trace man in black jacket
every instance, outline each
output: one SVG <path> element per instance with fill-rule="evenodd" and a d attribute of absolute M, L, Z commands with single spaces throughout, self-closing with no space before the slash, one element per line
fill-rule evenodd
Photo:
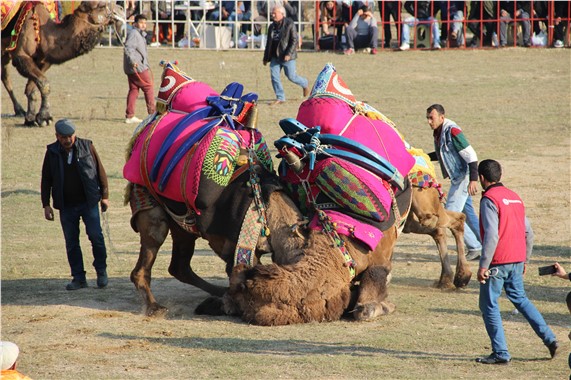
<path fill-rule="evenodd" d="M 296 70 L 297 47 L 298 43 L 298 36 L 292 20 L 286 17 L 286 9 L 282 6 L 275 6 L 272 10 L 273 23 L 269 26 L 268 33 L 268 41 L 265 48 L 263 60 L 264 65 L 270 64 L 271 82 L 277 99 L 270 105 L 278 105 L 285 102 L 285 93 L 280 78 L 282 67 L 288 79 L 302 88 L 304 97 L 309 95 L 308 79 L 297 75 Z"/>
<path fill-rule="evenodd" d="M 60 211 L 60 219 L 65 239 L 68 262 L 71 268 L 72 281 L 66 286 L 66 290 L 75 290 L 87 287 L 86 275 L 79 238 L 80 229 L 79 222 L 82 218 L 91 244 L 94 259 L 93 264 L 97 274 L 97 287 L 104 288 L 108 282 L 106 267 L 106 248 L 100 222 L 98 203 L 101 202 L 101 209 L 104 213 L 109 206 L 108 195 L 108 183 L 106 173 L 91 140 L 77 138 L 75 134 L 75 127 L 69 119 L 61 119 L 55 125 L 57 141 L 48 145 L 42 168 L 41 191 L 41 197 L 45 218 L 50 221 L 54 221 L 54 213 L 50 203 L 50 194 L 53 201 L 53 207 Z"/>

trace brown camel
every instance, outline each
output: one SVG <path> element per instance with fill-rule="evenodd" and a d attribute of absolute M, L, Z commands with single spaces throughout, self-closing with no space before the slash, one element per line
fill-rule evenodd
<path fill-rule="evenodd" d="M 465 256 L 464 241 L 463 243 L 465 215 L 462 213 L 446 210 L 440 201 L 438 191 L 434 188 L 427 188 L 413 187 L 413 195 L 411 209 L 404 227 L 403 232 L 406 233 L 429 234 L 434 240 L 438 249 L 442 268 L 440 278 L 436 284 L 437 288 L 450 288 L 454 287 L 461 288 L 466 286 L 469 282 L 472 274 Z M 455 275 L 452 272 L 447 247 L 446 228 L 450 229 L 455 239 L 458 256 Z"/>
<path fill-rule="evenodd" d="M 348 310 L 356 320 L 368 320 L 393 312 L 396 306 L 387 300 L 387 286 L 390 280 L 391 261 L 397 236 L 396 227 L 392 226 L 389 230 L 383 231 L 384 235 L 377 247 L 372 252 L 351 238 L 346 238 L 345 246 L 357 264 L 355 278 L 351 281 L 343 259 L 331 245 L 329 238 L 322 233 L 311 231 L 301 259 L 290 265 L 260 265 L 250 268 L 240 265 L 236 266 L 230 279 L 230 287 L 223 301 L 224 313 L 240 316 L 249 323 L 264 325 L 277 325 L 338 320 Z M 413 186 L 411 210 L 402 232 L 432 235 L 437 244 L 441 256 L 442 272 L 438 287 L 450 287 L 453 281 L 456 286 L 463 287 L 469 282 L 471 275 L 463 250 L 463 236 L 464 214 L 446 211 L 440 202 L 437 190 L 433 188 L 425 189 Z M 445 228 L 451 228 L 458 246 L 458 262 L 456 274 L 453 278 L 447 253 Z"/>
<path fill-rule="evenodd" d="M 83 1 L 73 14 L 66 16 L 59 24 L 53 21 L 44 5 L 39 2 L 33 6 L 24 19 L 17 43 L 13 50 L 8 50 L 10 43 L 10 36 L 2 35 L 2 81 L 12 101 L 16 116 L 25 116 L 25 125 L 32 125 L 47 126 L 53 120 L 48 100 L 50 92 L 50 85 L 45 73 L 54 64 L 60 64 L 89 52 L 99 43 L 101 33 L 115 18 L 120 19 L 124 18 L 121 14 L 122 8 L 116 6 L 105 1 Z M 28 108 L 26 113 L 15 97 L 9 76 L 8 65 L 10 61 L 20 74 L 28 79 L 25 89 L 25 94 L 28 101 Z M 38 90 L 41 98 L 39 113 L 37 109 L 38 98 Z M 20 15 L 16 15 L 13 19 L 14 24 Z M 13 29 L 8 25 L 4 31 Z"/>
<path fill-rule="evenodd" d="M 158 252 L 170 230 L 172 238 L 172 248 L 171 261 L 168 269 L 169 273 L 180 281 L 197 287 L 219 298 L 226 292 L 227 288 L 211 284 L 200 277 L 192 270 L 191 261 L 194 253 L 195 241 L 200 237 L 182 229 L 159 204 L 155 207 L 137 212 L 133 217 L 132 224 L 135 231 L 139 233 L 141 246 L 138 261 L 130 276 L 131 280 L 142 296 L 145 303 L 145 314 L 149 316 L 162 316 L 168 310 L 156 301 L 151 291 L 151 271 Z M 302 234 L 293 234 L 291 227 L 304 219 L 292 200 L 281 191 L 272 191 L 271 186 L 262 186 L 267 195 L 266 206 L 267 225 L 271 235 L 259 239 L 256 251 L 256 258 L 271 251 L 270 245 L 274 247 L 272 260 L 281 264 L 294 262 L 299 259 L 306 237 Z M 250 190 L 245 184 L 247 178 L 242 176 L 229 185 L 210 208 L 218 208 L 212 224 L 200 224 L 200 236 L 207 240 L 211 248 L 226 264 L 227 272 L 229 276 L 233 267 L 236 236 L 230 228 L 221 228 L 215 224 L 220 223 L 224 226 L 240 226 L 243 220 L 235 220 L 225 211 L 228 199 L 234 202 L 250 197 Z M 263 181 L 272 182 L 278 178 L 273 176 Z M 209 313 L 219 314 L 221 309 L 217 306 L 218 311 Z"/>

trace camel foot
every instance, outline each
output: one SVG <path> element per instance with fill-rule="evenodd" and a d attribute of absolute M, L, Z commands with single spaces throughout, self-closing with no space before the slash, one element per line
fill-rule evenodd
<path fill-rule="evenodd" d="M 222 298 L 218 297 L 211 296 L 206 299 L 200 304 L 195 308 L 195 314 L 201 315 L 205 315 L 216 316 L 226 315 L 223 308 L 223 303 Z"/>
<path fill-rule="evenodd" d="M 378 317 L 392 313 L 397 308 L 393 303 L 386 301 L 378 303 L 358 304 L 353 311 L 353 315 L 355 320 L 360 321 L 365 321 L 374 319 Z"/>
<path fill-rule="evenodd" d="M 454 281 L 454 286 L 457 288 L 463 288 L 467 286 L 470 281 L 472 274 L 471 272 L 467 272 L 469 273 L 458 274 L 455 276 Z"/>
<path fill-rule="evenodd" d="M 455 286 L 450 278 L 442 278 L 438 281 L 434 283 L 436 284 L 434 285 L 436 288 L 445 290 L 449 289 L 453 289 Z"/>
<path fill-rule="evenodd" d="M 164 317 L 168 311 L 169 310 L 165 307 L 155 302 L 148 306 L 145 313 L 148 317 L 152 317 L 157 318 Z"/>
<path fill-rule="evenodd" d="M 31 120 L 25 119 L 24 124 L 24 126 L 29 127 L 36 127 L 38 126 L 34 120 Z"/>
<path fill-rule="evenodd" d="M 16 109 L 15 107 L 14 112 L 14 116 L 17 117 L 25 117 L 26 113 L 24 109 L 22 108 Z"/>

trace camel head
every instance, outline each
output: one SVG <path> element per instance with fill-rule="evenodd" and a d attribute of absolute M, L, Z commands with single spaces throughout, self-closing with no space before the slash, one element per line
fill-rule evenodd
<path fill-rule="evenodd" d="M 125 19 L 123 7 L 117 6 L 114 2 L 104 1 L 82 1 L 79 7 L 75 10 L 74 14 L 78 17 L 94 26 L 98 26 L 103 27 L 108 25 L 113 21 L 120 17 Z"/>

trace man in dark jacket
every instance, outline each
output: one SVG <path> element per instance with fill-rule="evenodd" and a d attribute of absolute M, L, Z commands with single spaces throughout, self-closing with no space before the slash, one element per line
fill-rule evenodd
<path fill-rule="evenodd" d="M 282 67 L 288 79 L 302 88 L 304 97 L 309 96 L 308 80 L 296 74 L 296 65 L 298 36 L 292 20 L 286 17 L 286 9 L 282 6 L 275 6 L 272 10 L 273 23 L 269 26 L 268 33 L 268 41 L 265 48 L 263 60 L 264 65 L 270 64 L 271 81 L 277 99 L 270 105 L 277 105 L 285 102 L 285 93 L 280 78 Z"/>
<path fill-rule="evenodd" d="M 91 243 L 94 260 L 93 264 L 97 274 L 97 287 L 104 288 L 108 282 L 106 267 L 106 248 L 100 222 L 98 203 L 101 202 L 101 209 L 104 213 L 109 206 L 108 195 L 108 183 L 106 173 L 91 140 L 77 138 L 75 134 L 75 127 L 69 119 L 61 119 L 55 125 L 57 141 L 48 145 L 42 168 L 41 189 L 41 197 L 45 218 L 50 221 L 54 221 L 54 213 L 50 203 L 50 194 L 53 201 L 53 207 L 60 211 L 60 219 L 65 239 L 68 262 L 71 268 L 72 281 L 66 286 L 66 290 L 75 290 L 87 287 L 86 277 L 79 237 L 80 230 L 79 225 L 80 218 L 83 219 L 88 237 Z"/>

